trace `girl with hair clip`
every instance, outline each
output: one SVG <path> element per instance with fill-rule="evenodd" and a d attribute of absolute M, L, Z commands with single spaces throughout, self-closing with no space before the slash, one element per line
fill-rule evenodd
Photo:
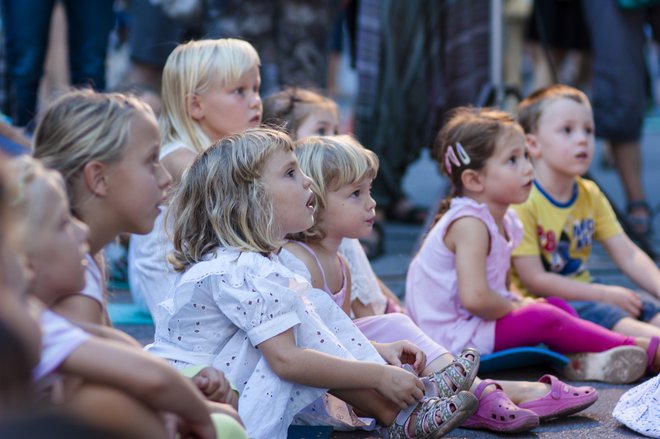
<path fill-rule="evenodd" d="M 422 373 L 427 388 L 426 395 L 434 394 L 448 396 L 460 390 L 472 390 L 480 398 L 478 411 L 461 426 L 468 428 L 480 428 L 500 432 L 518 432 L 537 427 L 540 417 L 544 419 L 577 412 L 594 403 L 597 398 L 596 390 L 590 387 L 573 388 L 549 375 L 544 383 L 481 381 L 476 375 L 480 356 L 475 349 L 467 348 L 455 358 L 443 347 L 431 339 L 405 314 L 397 313 L 378 315 L 364 313 L 362 306 L 355 307 L 352 298 L 352 273 L 338 250 L 341 242 L 347 238 L 359 238 L 370 232 L 376 203 L 370 196 L 370 187 L 378 168 L 378 160 L 374 153 L 366 149 L 350 136 L 332 136 L 328 137 L 310 137 L 296 142 L 296 152 L 302 171 L 312 179 L 312 187 L 316 200 L 315 224 L 303 232 L 290 236 L 293 240 L 284 247 L 302 260 L 308 269 L 303 274 L 311 278 L 312 285 L 327 292 L 347 314 L 354 313 L 357 317 L 353 322 L 367 338 L 379 342 L 390 342 L 407 339 L 424 351 L 428 363 Z M 506 395 L 510 395 L 516 402 L 534 408 L 530 410 L 517 407 Z M 548 396 L 555 388 L 561 390 L 557 399 Z"/>
<path fill-rule="evenodd" d="M 264 124 L 285 130 L 294 141 L 310 136 L 336 135 L 339 131 L 339 109 L 334 101 L 311 90 L 298 88 L 290 88 L 273 94 L 264 100 Z M 374 256 L 383 252 L 383 230 L 379 222 L 375 220 L 371 235 L 360 240 L 354 239 L 343 239 L 339 251 L 345 258 L 352 274 L 354 307 L 363 306 L 364 312 L 373 313 L 405 312 L 396 296 L 373 272 L 367 254 Z"/>
<path fill-rule="evenodd" d="M 159 205 L 165 200 L 165 190 L 172 180 L 159 161 L 160 140 L 155 119 L 150 107 L 138 99 L 120 94 L 102 94 L 84 90 L 71 92 L 60 97 L 43 114 L 34 135 L 34 155 L 47 166 L 60 172 L 63 176 L 71 213 L 88 228 L 85 261 L 85 282 L 81 285 L 68 285 L 67 294 L 58 295 L 49 307 L 85 330 L 100 336 L 112 338 L 137 348 L 142 348 L 134 339 L 119 331 L 110 330 L 105 303 L 105 273 L 101 250 L 121 233 L 148 233 L 160 212 Z M 193 380 L 207 396 L 214 401 L 235 404 L 236 398 L 228 383 L 218 371 L 208 368 L 198 371 Z"/>
<path fill-rule="evenodd" d="M 435 223 L 409 267 L 406 286 L 406 305 L 411 316 L 425 333 L 455 353 L 469 345 L 486 354 L 506 349 L 543 343 L 552 349 L 570 356 L 572 360 L 563 372 L 568 379 L 628 383 L 637 380 L 645 373 L 649 339 L 627 337 L 581 319 L 567 303 L 557 298 L 536 299 L 523 298 L 509 289 L 510 252 L 522 239 L 522 225 L 509 204 L 524 202 L 530 191 L 533 179 L 532 167 L 522 129 L 509 114 L 495 110 L 463 107 L 455 110 L 437 136 L 434 151 L 442 170 L 452 182 L 452 194 L 441 205 Z M 651 365 L 656 371 L 660 366 L 660 359 L 656 355 Z"/>
<path fill-rule="evenodd" d="M 48 395 L 51 403 L 65 406 L 69 412 L 84 421 L 103 429 L 132 437 L 163 437 L 176 431 L 202 438 L 216 438 L 215 428 L 210 417 L 210 409 L 235 416 L 236 412 L 224 405 L 207 403 L 195 385 L 166 364 L 131 346 L 88 334 L 51 310 L 40 311 L 39 319 L 42 335 L 40 362 L 33 370 L 32 377 L 38 389 Z M 13 230 L 16 235 L 16 252 L 24 260 L 24 268 L 29 269 L 28 293 L 51 309 L 64 297 L 83 288 L 85 284 L 85 268 L 89 234 L 88 227 L 71 215 L 63 180 L 57 172 L 45 168 L 35 159 L 25 156 L 12 161 L 12 168 L 15 184 L 12 206 L 21 225 Z"/>
<path fill-rule="evenodd" d="M 182 175 L 198 154 L 223 137 L 261 124 L 262 106 L 259 92 L 261 81 L 259 73 L 260 59 L 254 47 L 248 42 L 236 39 L 209 39 L 190 42 L 177 46 L 169 56 L 164 67 L 162 81 L 162 112 L 160 120 L 160 129 L 163 145 L 159 155 L 163 166 L 173 177 L 173 186 L 178 183 Z M 166 257 L 173 249 L 167 230 L 172 230 L 164 222 L 166 208 L 162 206 L 163 213 L 157 218 L 153 231 L 144 236 L 132 235 L 129 247 L 129 280 L 131 292 L 136 303 L 146 310 L 153 311 L 155 306 L 172 286 L 175 274 L 167 262 Z"/>
<path fill-rule="evenodd" d="M 184 176 L 172 199 L 171 211 L 174 227 L 174 251 L 171 260 L 179 275 L 175 286 L 157 309 L 155 342 L 148 349 L 182 367 L 199 362 L 212 362 L 237 384 L 240 392 L 239 411 L 251 438 L 284 438 L 295 415 L 323 396 L 327 389 L 365 415 L 374 416 L 381 425 L 387 426 L 390 437 L 436 438 L 456 427 L 476 409 L 476 399 L 465 391 L 445 399 L 423 396 L 423 385 L 415 375 L 398 367 L 387 366 L 380 355 L 408 359 L 419 371 L 424 367 L 423 354 L 409 343 L 371 344 L 324 292 L 312 288 L 308 281 L 287 268 L 296 258 L 282 248 L 287 234 L 299 232 L 313 225 L 314 197 L 309 187 L 312 181 L 300 171 L 290 138 L 285 134 L 271 129 L 250 129 L 241 134 L 226 137 L 199 156 Z"/>

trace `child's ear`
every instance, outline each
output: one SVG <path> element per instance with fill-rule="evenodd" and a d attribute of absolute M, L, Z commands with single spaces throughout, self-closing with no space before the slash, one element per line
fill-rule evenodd
<path fill-rule="evenodd" d="M 204 112 L 203 107 L 200 96 L 196 94 L 191 94 L 186 98 L 188 108 L 188 112 L 193 119 L 197 121 L 201 120 L 204 116 Z"/>
<path fill-rule="evenodd" d="M 105 196 L 107 193 L 107 176 L 106 178 L 107 167 L 102 163 L 96 160 L 93 160 L 84 165 L 82 172 L 82 176 L 84 183 L 88 190 L 98 196 Z"/>
<path fill-rule="evenodd" d="M 539 142 L 537 136 L 533 134 L 529 133 L 525 135 L 526 141 L 531 157 L 536 159 L 540 157 L 541 153 Z"/>
<path fill-rule="evenodd" d="M 471 192 L 480 193 L 484 188 L 482 181 L 482 176 L 480 172 L 472 169 L 466 169 L 461 175 L 461 180 L 464 188 Z"/>

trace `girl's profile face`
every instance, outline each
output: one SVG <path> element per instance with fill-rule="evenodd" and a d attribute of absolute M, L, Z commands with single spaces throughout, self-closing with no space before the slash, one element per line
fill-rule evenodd
<path fill-rule="evenodd" d="M 326 205 L 320 213 L 320 226 L 328 236 L 339 238 L 365 238 L 372 232 L 375 216 L 376 201 L 371 197 L 371 188 L 372 180 L 369 176 L 354 183 L 343 186 L 337 190 L 329 192 L 326 197 Z"/>
<path fill-rule="evenodd" d="M 336 106 L 332 105 L 317 106 L 302 122 L 295 134 L 295 138 L 296 140 L 311 136 L 326 136 L 339 134 L 339 118 Z"/>
<path fill-rule="evenodd" d="M 153 116 L 139 111 L 134 117 L 122 156 L 118 163 L 111 165 L 106 173 L 107 194 L 105 199 L 108 217 L 113 223 L 118 234 L 123 232 L 141 234 L 148 233 L 153 227 L 154 222 L 160 212 L 160 205 L 165 201 L 166 191 L 172 180 L 168 172 L 162 167 L 159 159 L 160 145 L 160 137 L 157 124 Z"/>
<path fill-rule="evenodd" d="M 33 274 L 31 293 L 42 300 L 49 306 L 55 303 L 61 297 L 79 292 L 85 287 L 85 256 L 89 249 L 87 244 L 89 232 L 88 227 L 71 215 L 67 198 L 62 185 L 58 186 L 55 180 L 38 177 L 31 185 L 28 196 L 30 221 L 31 227 L 25 227 L 26 236 L 24 240 L 27 250 L 27 259 Z"/>
<path fill-rule="evenodd" d="M 199 124 L 208 137 L 214 142 L 229 135 L 242 132 L 246 129 L 260 126 L 262 115 L 262 104 L 259 92 L 261 83 L 259 71 L 257 66 L 253 66 L 239 78 L 237 83 L 221 86 L 216 85 L 196 96 L 196 99 L 191 110 L 191 115 Z"/>
<path fill-rule="evenodd" d="M 277 151 L 266 161 L 261 179 L 265 187 L 266 192 L 273 206 L 275 221 L 280 230 L 283 239 L 287 234 L 296 233 L 308 229 L 313 225 L 314 219 L 313 193 L 310 189 L 311 179 L 304 174 L 300 168 L 295 154 L 291 151 Z"/>

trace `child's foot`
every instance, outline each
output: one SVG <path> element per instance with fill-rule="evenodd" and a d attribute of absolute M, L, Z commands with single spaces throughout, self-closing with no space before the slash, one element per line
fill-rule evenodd
<path fill-rule="evenodd" d="M 584 353 L 568 355 L 570 361 L 563 371 L 563 375 L 568 379 L 574 381 L 598 381 L 616 384 L 626 384 L 636 381 L 644 375 L 647 365 L 647 354 L 642 348 L 635 346 L 619 346 L 599 353 Z"/>
<path fill-rule="evenodd" d="M 426 396 L 449 397 L 463 390 L 468 390 L 476 377 L 480 362 L 480 354 L 474 349 L 470 348 L 466 348 L 446 366 L 440 370 L 427 377 L 422 378 L 426 388 Z"/>
<path fill-rule="evenodd" d="M 519 407 L 512 402 L 502 390 L 501 386 L 494 381 L 490 380 L 482 380 L 475 390 L 475 395 L 479 401 L 479 406 L 477 411 L 462 424 L 462 428 L 485 429 L 497 432 L 513 433 L 527 431 L 532 429 L 539 425 L 539 416 L 533 411 Z M 495 386 L 495 389 L 486 394 L 484 391 L 488 386 Z"/>
<path fill-rule="evenodd" d="M 562 382 L 552 375 L 545 375 L 538 380 L 539 382 L 549 385 L 549 390 L 544 396 L 528 401 L 518 403 L 519 407 L 531 410 L 538 415 L 541 420 L 562 416 L 570 415 L 579 412 L 593 404 L 598 398 L 597 390 L 589 386 L 574 387 Z"/>
<path fill-rule="evenodd" d="M 478 402 L 475 396 L 468 392 L 463 391 L 449 398 L 424 397 L 417 405 L 413 405 L 399 413 L 393 424 L 386 429 L 386 437 L 390 439 L 416 439 L 439 438 L 460 425 L 477 409 Z"/>

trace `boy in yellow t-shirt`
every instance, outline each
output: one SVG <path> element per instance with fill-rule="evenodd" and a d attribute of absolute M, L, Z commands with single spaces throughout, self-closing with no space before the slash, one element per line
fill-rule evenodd
<path fill-rule="evenodd" d="M 610 254 L 617 266 L 641 288 L 660 298 L 660 272 L 654 262 L 629 239 L 617 221 L 609 203 L 595 183 L 580 177 L 588 170 L 594 155 L 594 124 L 591 106 L 587 97 L 577 89 L 563 85 L 553 85 L 533 93 L 519 105 L 519 120 L 526 133 L 528 145 L 535 165 L 535 183 L 529 198 L 525 203 L 514 207 L 524 225 L 524 241 L 513 251 L 514 282 L 521 291 L 543 297 L 556 296 L 568 300 L 581 317 L 623 334 L 649 337 L 660 336 L 660 307 L 653 301 L 628 288 L 594 282 L 585 266 L 591 252 L 593 241 L 598 240 Z"/>

